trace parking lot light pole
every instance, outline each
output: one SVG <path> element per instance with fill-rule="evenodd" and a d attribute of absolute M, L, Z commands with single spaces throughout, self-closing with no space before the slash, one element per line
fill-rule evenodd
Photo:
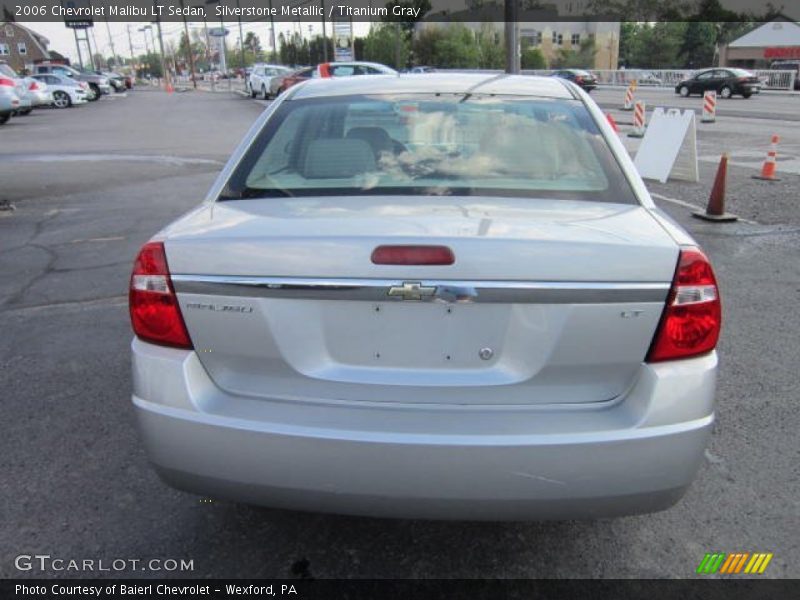
<path fill-rule="evenodd" d="M 518 15 L 518 4 L 519 0 L 505 0 L 505 12 L 504 16 L 505 20 L 506 56 L 506 73 L 513 74 L 518 74 L 520 70 L 519 43 L 518 36 L 519 32 Z"/>

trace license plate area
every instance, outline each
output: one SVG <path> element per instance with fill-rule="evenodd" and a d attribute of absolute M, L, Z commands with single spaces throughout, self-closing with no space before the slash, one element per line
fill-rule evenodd
<path fill-rule="evenodd" d="M 468 369 L 489 368 L 499 357 L 508 331 L 512 306 L 504 304 L 445 304 L 409 301 L 376 303 L 360 302 L 326 302 L 321 315 L 324 334 L 329 355 L 336 362 L 344 365 L 407 369 Z"/>

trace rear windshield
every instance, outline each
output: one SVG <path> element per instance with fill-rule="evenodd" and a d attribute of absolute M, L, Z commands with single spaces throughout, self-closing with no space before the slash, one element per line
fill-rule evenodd
<path fill-rule="evenodd" d="M 576 100 L 557 100 L 537 98 L 431 94 L 422 96 L 354 96 L 284 101 L 256 138 L 223 190 L 220 200 L 280 196 L 359 195 L 462 195 L 548 198 L 637 204 L 636 198 L 602 135 L 583 104 Z"/>

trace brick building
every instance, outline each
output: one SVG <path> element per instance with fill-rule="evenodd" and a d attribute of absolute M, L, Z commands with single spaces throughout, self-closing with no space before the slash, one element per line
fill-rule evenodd
<path fill-rule="evenodd" d="M 31 64 L 36 60 L 45 60 L 51 58 L 47 48 L 50 40 L 17 22 L 0 22 L 0 60 L 7 63 L 18 72 L 22 71 L 27 64 Z"/>

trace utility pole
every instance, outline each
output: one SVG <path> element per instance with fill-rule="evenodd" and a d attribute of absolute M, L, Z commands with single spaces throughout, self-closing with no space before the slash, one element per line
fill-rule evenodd
<path fill-rule="evenodd" d="M 160 17 L 155 21 L 158 31 L 159 45 L 161 56 L 162 71 L 165 79 L 166 88 L 170 88 L 170 78 L 169 73 L 167 69 L 166 58 L 164 50 L 163 39 L 162 32 L 160 24 Z"/>
<path fill-rule="evenodd" d="M 328 62 L 327 36 L 326 31 L 325 3 L 324 0 L 320 0 L 321 9 L 322 13 L 322 34 L 323 54 L 324 62 Z"/>
<path fill-rule="evenodd" d="M 505 0 L 505 27 L 506 49 L 506 73 L 514 74 L 518 74 L 520 70 L 519 47 L 518 0 Z"/>
<path fill-rule="evenodd" d="M 246 92 L 247 90 L 246 63 L 245 59 L 244 44 L 243 31 L 242 24 L 241 15 L 239 14 L 238 19 L 239 39 L 242 68 L 243 78 L 245 89 Z M 239 13 L 241 12 L 240 0 L 237 0 L 237 8 Z"/>
<path fill-rule="evenodd" d="M 272 0 L 269 0 L 270 16 L 270 31 L 272 51 L 273 55 L 270 60 L 272 62 L 278 63 L 278 52 L 276 44 L 275 28 L 274 17 L 272 13 L 273 9 Z"/>
<path fill-rule="evenodd" d="M 106 17 L 106 24 L 107 34 L 109 39 L 109 43 L 111 50 L 112 56 L 114 60 L 115 66 L 116 68 L 117 57 L 114 45 L 113 38 L 111 34 L 109 22 Z M 108 3 L 106 1 L 106 6 Z"/>
<path fill-rule="evenodd" d="M 127 33 L 128 37 L 130 54 L 131 58 L 131 64 L 134 65 L 134 72 L 135 70 L 135 65 L 136 61 L 134 56 L 134 52 L 132 43 L 130 27 L 130 24 L 127 24 Z"/>
<path fill-rule="evenodd" d="M 189 59 L 193 88 L 197 89 L 196 73 L 195 69 L 195 65 L 193 53 L 192 44 L 189 32 L 188 25 L 185 14 L 184 14 L 183 18 L 184 30 L 187 46 L 187 50 L 189 57 Z M 185 7 L 184 6 L 184 0 L 180 0 L 181 8 Z"/>

